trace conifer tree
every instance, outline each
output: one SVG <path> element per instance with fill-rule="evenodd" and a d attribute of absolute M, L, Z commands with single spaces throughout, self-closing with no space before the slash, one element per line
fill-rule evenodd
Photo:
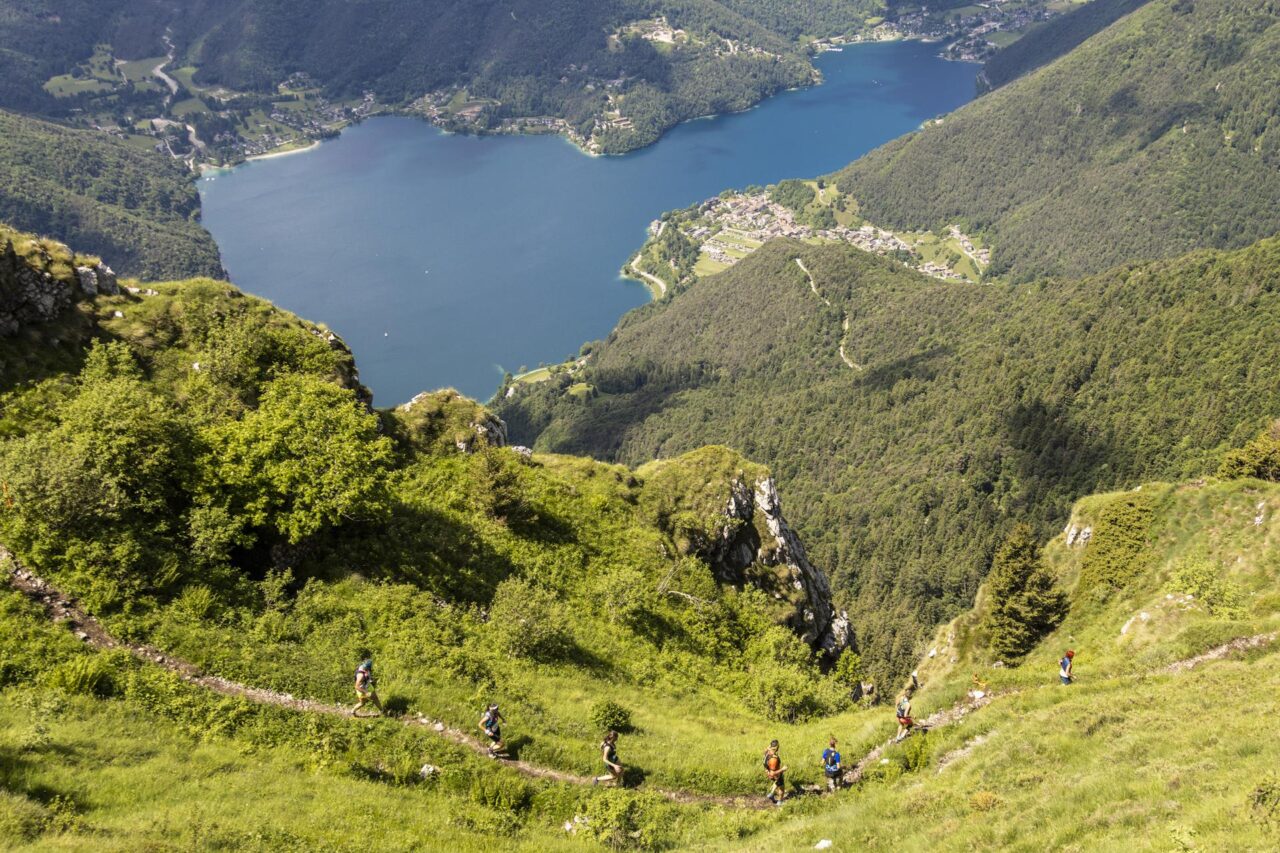
<path fill-rule="evenodd" d="M 996 553 L 988 580 L 991 607 L 984 621 L 993 653 L 1002 659 L 1017 658 L 1026 654 L 1038 640 L 1059 624 L 1065 614 L 1067 600 L 1047 570 L 1041 565 L 1038 548 L 1032 528 L 1025 524 L 1019 524 L 1008 535 Z"/>

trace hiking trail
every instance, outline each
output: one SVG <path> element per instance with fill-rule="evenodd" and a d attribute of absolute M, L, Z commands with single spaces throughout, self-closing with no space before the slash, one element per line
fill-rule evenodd
<path fill-rule="evenodd" d="M 123 642 L 113 637 L 97 620 L 82 609 L 75 601 L 23 566 L 9 550 L 0 545 L 0 562 L 8 565 L 8 583 L 43 608 L 53 622 L 65 625 L 83 643 L 98 649 L 123 649 L 141 660 L 172 672 L 187 682 L 218 694 L 296 711 L 351 718 L 350 708 L 247 685 L 202 672 L 194 665 L 146 644 Z M 1220 660 L 1232 654 L 1257 648 L 1280 639 L 1280 631 L 1236 639 L 1193 657 L 1163 667 L 1154 674 L 1182 674 L 1205 662 Z M 713 795 L 639 785 L 634 789 L 654 793 L 676 803 L 761 809 L 774 807 L 761 797 Z M 1022 688 L 970 696 L 960 703 L 932 713 L 917 724 L 920 731 L 952 725 L 996 699 L 1019 694 Z M 428 729 L 445 739 L 487 757 L 489 748 L 482 741 L 441 721 L 418 714 L 412 717 L 386 718 L 403 724 Z M 526 776 L 582 786 L 592 785 L 592 778 L 512 759 L 503 759 L 500 763 Z M 892 738 L 863 755 L 844 775 L 845 784 L 856 784 L 875 761 L 896 741 Z M 980 737 L 940 759 L 938 771 L 982 742 Z M 1137 673 L 1133 677 L 1143 677 L 1153 673 Z"/>
<path fill-rule="evenodd" d="M 865 368 L 852 360 L 848 355 L 845 348 L 845 341 L 850 327 L 851 317 L 846 313 L 842 322 L 842 336 L 838 348 L 839 358 L 851 369 L 862 372 Z M 822 295 L 816 286 L 816 280 L 801 258 L 796 257 L 795 262 L 807 277 L 810 288 L 814 295 L 829 307 L 834 307 L 829 299 Z"/>

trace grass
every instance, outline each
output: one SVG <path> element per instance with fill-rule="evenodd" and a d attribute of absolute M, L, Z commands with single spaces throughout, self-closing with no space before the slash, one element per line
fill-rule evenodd
<path fill-rule="evenodd" d="M 177 118 L 183 118 L 195 114 L 205 114 L 211 112 L 208 108 L 202 101 L 197 98 L 187 98 L 176 103 L 172 106 L 170 111 L 173 116 Z"/>
<path fill-rule="evenodd" d="M 888 784 L 868 785 L 830 812 L 789 821 L 746 846 L 750 849 L 809 849 L 821 838 L 833 839 L 836 849 L 911 851 L 993 849 L 1026 850 L 1275 850 L 1280 834 L 1251 818 L 1250 794 L 1275 774 L 1280 752 L 1269 724 L 1280 712 L 1280 655 L 1274 653 L 1253 661 L 1221 663 L 1180 676 L 1077 684 L 1068 690 L 1050 686 L 1013 699 L 996 702 L 948 732 L 930 736 L 935 757 L 984 734 L 989 740 L 941 772 L 932 766 Z"/>
<path fill-rule="evenodd" d="M 166 61 L 166 57 L 160 56 L 126 61 L 120 68 L 130 81 L 140 83 L 153 77 L 154 69 Z"/>

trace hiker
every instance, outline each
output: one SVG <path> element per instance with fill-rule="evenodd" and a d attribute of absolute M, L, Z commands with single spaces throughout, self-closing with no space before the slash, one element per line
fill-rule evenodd
<path fill-rule="evenodd" d="M 489 741 L 488 754 L 490 758 L 506 758 L 507 756 L 504 743 L 501 738 L 500 724 L 506 720 L 500 713 L 498 704 L 489 704 L 478 724 Z"/>
<path fill-rule="evenodd" d="M 788 768 L 783 766 L 779 754 L 779 740 L 773 739 L 764 754 L 764 769 L 771 786 L 767 795 L 769 801 L 780 806 L 786 797 L 785 782 L 784 774 Z"/>
<path fill-rule="evenodd" d="M 619 736 L 617 731 L 610 730 L 605 736 L 601 745 L 602 759 L 607 771 L 605 775 L 593 778 L 593 787 L 602 782 L 612 783 L 616 786 L 620 786 L 623 780 L 624 770 L 623 766 L 619 763 L 616 748 L 617 741 Z"/>
<path fill-rule="evenodd" d="M 1073 683 L 1073 666 L 1074 650 L 1067 650 L 1064 657 L 1060 660 L 1060 680 L 1063 685 L 1069 685 Z"/>
<path fill-rule="evenodd" d="M 837 748 L 837 739 L 833 736 L 829 742 L 829 747 L 822 753 L 822 762 L 827 781 L 828 790 L 834 792 L 841 786 L 842 758 Z"/>
<path fill-rule="evenodd" d="M 376 693 L 371 659 L 366 659 L 357 666 L 355 673 L 355 690 L 358 700 L 351 713 L 354 718 L 362 716 L 359 712 L 370 700 L 378 711 L 376 715 L 362 715 L 365 716 L 380 716 L 384 714 L 384 710 Z"/>
<path fill-rule="evenodd" d="M 911 701 L 909 692 L 904 692 L 901 696 L 896 707 L 897 720 L 899 728 L 894 742 L 900 742 L 909 732 L 913 725 L 913 721 L 911 717 Z"/>

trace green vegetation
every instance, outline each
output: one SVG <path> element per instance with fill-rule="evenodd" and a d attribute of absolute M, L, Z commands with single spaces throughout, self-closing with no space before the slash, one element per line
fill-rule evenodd
<path fill-rule="evenodd" d="M 52 235 L 107 259 L 123 274 L 159 280 L 196 275 L 222 275 L 217 246 L 197 221 L 200 200 L 188 173 L 182 166 L 136 150 L 119 141 L 92 131 L 72 129 L 0 110 L 0 218 L 23 230 Z"/>
<path fill-rule="evenodd" d="M 1091 0 L 1031 30 L 1011 44 L 1000 45 L 1001 49 L 985 63 L 978 80 L 980 90 L 995 89 L 1031 72 L 1066 54 L 1125 15 L 1144 5 L 1149 0 Z"/>
<path fill-rule="evenodd" d="M 1021 524 L 1014 527 L 995 554 L 986 583 L 990 606 L 984 625 L 992 652 L 1003 660 L 1012 660 L 1028 653 L 1039 640 L 1059 623 L 1065 614 L 1067 602 L 1062 592 L 1055 588 L 1052 576 L 1042 567 L 1033 531 L 1028 525 Z"/>
<path fill-rule="evenodd" d="M 1274 7 L 1245 0 L 1154 0 L 1040 71 L 1001 88 L 916 133 L 878 149 L 840 172 L 839 187 L 859 200 L 862 215 L 878 226 L 898 230 L 937 229 L 953 222 L 985 236 L 995 250 L 990 273 L 1024 281 L 1044 274 L 1083 275 L 1136 259 L 1173 256 L 1200 247 L 1241 247 L 1280 232 L 1280 209 L 1272 202 L 1280 193 L 1280 138 L 1272 131 L 1280 106 L 1275 56 L 1280 47 L 1280 15 Z"/>
<path fill-rule="evenodd" d="M 910 668 L 932 626 L 969 607 L 999 543 L 1016 521 L 1031 522 L 1040 538 L 1059 528 L 1076 496 L 1093 490 L 1126 487 L 1157 476 L 1184 477 L 1215 470 L 1224 448 L 1241 445 L 1280 409 L 1280 354 L 1266 325 L 1280 308 L 1280 241 L 1270 240 L 1234 253 L 1202 252 L 1178 260 L 1127 266 L 1091 278 L 1012 288 L 937 281 L 849 248 L 774 241 L 728 271 L 628 315 L 577 378 L 595 389 L 589 398 L 563 396 L 564 380 L 520 388 L 497 406 L 517 443 L 632 463 L 681 453 L 709 442 L 733 446 L 752 458 L 769 459 L 814 563 L 831 571 L 838 600 L 851 611 L 864 668 L 879 684 Z M 1096 561 L 1097 577 L 1110 588 L 1126 584 L 1127 557 Z M 814 297 L 794 258 L 801 256 L 831 307 Z M 851 371 L 838 356 L 840 342 L 862 371 Z"/>

